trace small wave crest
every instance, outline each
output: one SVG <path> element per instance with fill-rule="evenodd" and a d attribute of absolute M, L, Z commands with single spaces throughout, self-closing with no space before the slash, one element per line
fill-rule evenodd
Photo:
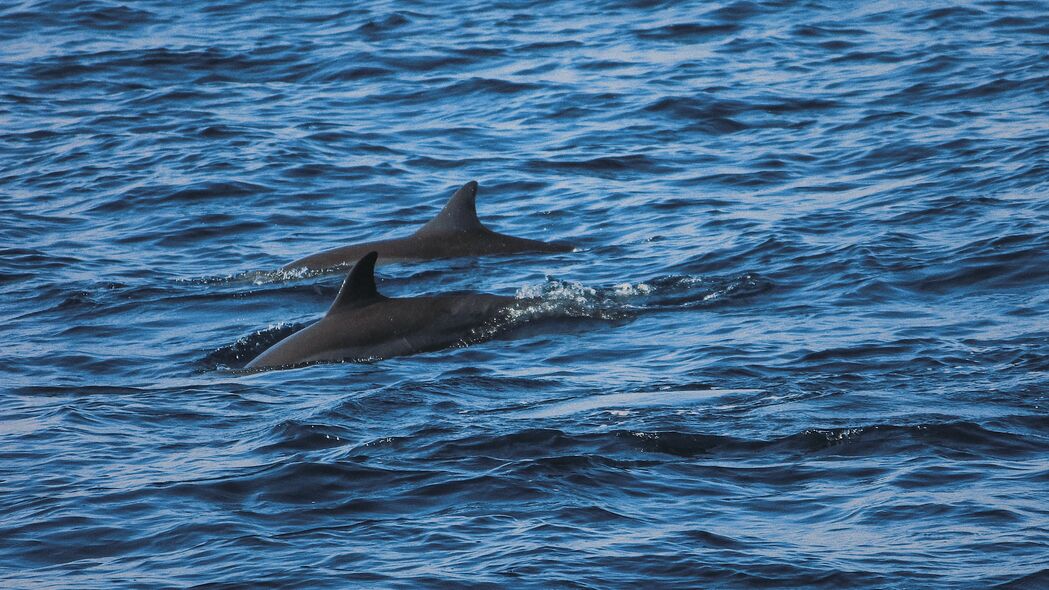
<path fill-rule="evenodd" d="M 637 283 L 626 282 L 602 287 L 591 287 L 578 282 L 552 279 L 544 283 L 522 287 L 516 293 L 517 299 L 536 302 L 527 308 L 533 311 L 571 317 L 588 317 L 596 319 L 620 319 L 648 311 L 679 311 L 714 306 L 765 292 L 772 288 L 772 282 L 756 273 L 747 273 L 733 277 L 708 277 L 689 275 L 668 275 Z"/>
<path fill-rule="evenodd" d="M 265 270 L 252 270 L 229 274 L 176 279 L 177 282 L 198 285 L 250 285 L 259 286 L 300 281 L 342 272 L 353 265 L 348 265 L 324 270 L 314 270 L 303 267 L 287 269 Z"/>
<path fill-rule="evenodd" d="M 240 368 L 271 346 L 305 327 L 304 323 L 288 323 L 283 322 L 258 330 L 239 339 L 235 342 L 221 347 L 208 354 L 202 361 L 206 368 L 213 370 L 227 370 Z"/>

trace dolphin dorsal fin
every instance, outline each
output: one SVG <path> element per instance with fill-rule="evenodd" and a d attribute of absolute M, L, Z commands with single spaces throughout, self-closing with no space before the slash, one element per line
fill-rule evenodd
<path fill-rule="evenodd" d="M 426 234 L 477 231 L 485 229 L 476 215 L 476 198 L 478 183 L 472 180 L 456 191 L 443 208 L 437 215 L 415 233 L 420 234 Z"/>
<path fill-rule="evenodd" d="M 328 314 L 345 309 L 364 305 L 385 298 L 377 292 L 374 276 L 374 267 L 378 256 L 377 252 L 372 251 L 361 258 L 351 270 L 344 281 L 336 298 L 328 312 Z"/>

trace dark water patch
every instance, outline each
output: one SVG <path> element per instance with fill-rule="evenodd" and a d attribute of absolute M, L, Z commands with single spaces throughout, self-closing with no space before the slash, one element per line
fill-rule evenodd
<path fill-rule="evenodd" d="M 452 96 L 458 96 L 479 93 L 490 93 L 508 95 L 535 90 L 540 87 L 531 84 L 519 83 L 497 79 L 474 78 L 443 87 L 440 92 Z"/>
<path fill-rule="evenodd" d="M 411 72 L 427 74 L 459 66 L 466 66 L 474 62 L 475 58 L 470 56 L 452 55 L 441 53 L 418 53 L 414 54 L 393 54 L 377 57 L 383 65 L 395 71 Z"/>
<path fill-rule="evenodd" d="M 862 62 L 887 63 L 897 63 L 911 59 L 911 55 L 900 54 L 892 52 L 876 52 L 855 51 L 842 54 L 832 59 L 833 62 L 839 63 Z M 845 47 L 838 47 L 839 50 Z"/>
<path fill-rule="evenodd" d="M 706 100 L 694 97 L 674 97 L 660 99 L 646 106 L 644 111 L 659 113 L 666 113 L 677 118 L 688 120 L 694 120 L 706 117 L 727 118 L 742 112 L 748 108 L 746 104 L 741 102 L 710 99 Z"/>
<path fill-rule="evenodd" d="M 1049 567 L 1027 575 L 1019 576 L 995 586 L 994 589 L 1007 590 L 1031 590 L 1042 587 L 1049 582 Z"/>
<path fill-rule="evenodd" d="M 766 10 L 758 3 L 743 1 L 738 1 L 713 10 L 705 15 L 706 16 L 714 19 L 728 21 L 741 21 L 761 14 Z"/>
<path fill-rule="evenodd" d="M 635 29 L 634 34 L 642 40 L 670 41 L 677 43 L 695 43 L 735 33 L 741 30 L 740 26 L 734 23 L 694 23 L 677 23 L 658 27 Z"/>
<path fill-rule="evenodd" d="M 570 171 L 577 171 L 597 175 L 608 175 L 622 173 L 651 173 L 656 171 L 660 168 L 654 159 L 638 154 L 633 155 L 602 157 L 584 160 L 533 160 L 527 164 L 534 170 L 559 169 Z"/>
<path fill-rule="evenodd" d="M 132 26 L 150 23 L 157 20 L 157 15 L 151 12 L 122 5 L 112 6 L 105 6 L 100 3 L 86 3 L 80 5 L 72 15 L 77 23 L 82 26 L 106 30 L 121 30 Z"/>
<path fill-rule="evenodd" d="M 988 460 L 1031 458 L 1044 451 L 1049 441 L 1044 436 L 1031 438 L 986 429 L 973 423 L 944 423 L 907 426 L 883 425 L 807 431 L 766 440 L 678 431 L 629 431 L 617 430 L 599 434 L 576 434 L 554 429 L 530 429 L 503 436 L 473 436 L 425 450 L 426 459 L 440 462 L 479 457 L 491 462 L 526 461 L 528 478 L 535 476 L 538 468 L 549 472 L 587 470 L 594 467 L 624 469 L 661 464 L 667 456 L 749 460 L 756 456 L 781 459 L 806 457 L 844 458 L 863 456 L 875 457 L 891 452 L 924 454 L 931 453 L 960 459 L 985 455 Z M 760 481 L 770 486 L 781 482 L 779 478 L 788 477 L 794 484 L 802 481 L 796 468 L 785 466 L 762 475 L 760 471 L 733 471 L 730 475 L 752 483 Z M 920 477 L 912 472 L 897 481 L 897 485 L 911 485 Z M 931 485 L 952 486 L 952 481 L 921 476 Z M 980 475 L 952 472 L 952 476 L 964 483 Z M 809 475 L 814 481 L 824 476 L 818 471 Z"/>
<path fill-rule="evenodd" d="M 378 19 L 369 20 L 356 29 L 356 32 L 375 37 L 380 36 L 385 33 L 396 30 L 406 25 L 410 24 L 411 20 L 403 13 L 394 13 Z"/>
<path fill-rule="evenodd" d="M 344 68 L 333 71 L 324 72 L 317 77 L 317 81 L 327 83 L 352 82 L 386 77 L 394 73 L 394 71 L 386 68 L 360 65 L 353 66 Z"/>
<path fill-rule="evenodd" d="M 953 262 L 932 264 L 916 272 L 920 276 L 903 283 L 908 288 L 929 292 L 946 293 L 970 290 L 1024 288 L 1032 280 L 1036 281 L 1046 277 L 1044 240 L 1042 236 L 1012 236 L 987 240 L 982 240 L 955 250 Z"/>
<path fill-rule="evenodd" d="M 535 52 L 584 47 L 584 44 L 577 40 L 571 39 L 564 39 L 560 40 L 540 41 L 523 44 L 516 47 L 516 53 L 532 54 Z"/>
<path fill-rule="evenodd" d="M 134 190 L 117 198 L 96 206 L 93 212 L 100 213 L 112 213 L 125 210 L 152 206 L 158 203 L 184 203 L 188 204 L 216 199 L 237 199 L 247 195 L 252 195 L 267 192 L 269 187 L 245 182 L 205 182 L 185 188 L 164 187 L 160 186 Z"/>
<path fill-rule="evenodd" d="M 840 25 L 826 24 L 817 25 L 803 24 L 796 25 L 791 31 L 793 35 L 816 38 L 823 37 L 835 37 L 839 36 L 848 37 L 860 37 L 871 34 L 869 31 L 858 28 L 841 27 Z"/>
<path fill-rule="evenodd" d="M 938 30 L 953 27 L 964 27 L 971 26 L 975 22 L 983 22 L 986 13 L 978 9 L 964 6 L 954 6 L 913 12 L 906 16 L 919 19 L 928 22 Z"/>

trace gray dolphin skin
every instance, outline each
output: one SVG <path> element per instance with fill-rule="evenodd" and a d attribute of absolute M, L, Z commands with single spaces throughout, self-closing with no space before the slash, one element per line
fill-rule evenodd
<path fill-rule="evenodd" d="M 320 361 L 385 358 L 435 350 L 466 342 L 476 337 L 475 330 L 497 319 L 517 302 L 516 298 L 486 294 L 455 294 L 401 298 L 389 298 L 377 293 L 374 276 L 377 253 L 372 251 L 358 261 L 348 275 L 331 307 L 322 319 L 276 343 L 246 365 L 246 369 L 276 368 Z"/>
<path fill-rule="evenodd" d="M 299 259 L 284 266 L 282 270 L 301 269 L 320 270 L 347 265 L 356 261 L 368 252 L 378 251 L 384 263 L 402 261 L 509 254 L 523 252 L 568 252 L 574 250 L 572 245 L 560 242 L 545 242 L 515 237 L 498 233 L 486 228 L 477 217 L 476 210 L 477 181 L 470 181 L 456 191 L 439 214 L 410 236 L 339 247 Z"/>

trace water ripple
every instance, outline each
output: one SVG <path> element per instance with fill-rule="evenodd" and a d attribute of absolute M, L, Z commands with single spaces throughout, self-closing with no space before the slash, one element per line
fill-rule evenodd
<path fill-rule="evenodd" d="M 350 586 L 1040 588 L 1046 585 L 1049 332 L 1049 207 L 1045 7 L 1040 3 L 656 2 L 620 0 L 436 7 L 411 3 L 258 2 L 27 0 L 0 6 L 0 283 L 4 414 L 0 419 L 0 583 L 3 587 Z M 332 303 L 344 272 L 283 272 L 286 262 L 338 245 L 408 234 L 436 214 L 452 190 L 478 178 L 478 214 L 494 230 L 535 239 L 571 241 L 576 252 L 394 264 L 379 269 L 379 289 L 393 297 L 476 290 L 520 297 L 521 312 L 462 346 L 418 356 L 253 373 L 238 370 L 260 351 L 314 321 Z"/>

